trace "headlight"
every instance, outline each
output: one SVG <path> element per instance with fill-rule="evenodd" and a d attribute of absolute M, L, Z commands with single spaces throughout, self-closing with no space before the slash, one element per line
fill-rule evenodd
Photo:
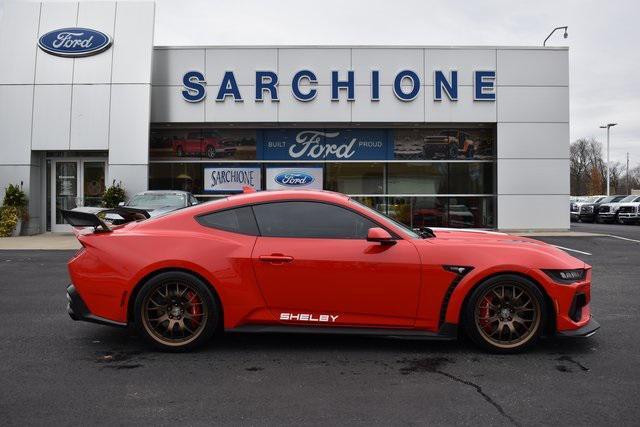
<path fill-rule="evenodd" d="M 558 283 L 569 284 L 577 282 L 583 280 L 586 276 L 586 269 L 572 269 L 570 270 L 543 270 L 551 279 Z"/>

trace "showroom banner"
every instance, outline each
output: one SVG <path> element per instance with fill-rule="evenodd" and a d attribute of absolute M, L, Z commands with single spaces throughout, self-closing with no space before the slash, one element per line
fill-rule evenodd
<path fill-rule="evenodd" d="M 242 192 L 244 186 L 249 186 L 257 190 L 261 190 L 261 171 L 260 167 L 204 167 L 204 184 L 203 188 L 205 193 L 219 193 Z"/>
<path fill-rule="evenodd" d="M 306 189 L 323 190 L 323 169 L 320 165 L 315 167 L 267 167 L 266 172 L 266 190 L 292 189 Z"/>
<path fill-rule="evenodd" d="M 265 160 L 382 160 L 393 158 L 393 142 L 391 131 L 378 129 L 361 130 L 343 129 L 328 130 L 320 129 L 312 130 L 283 129 L 279 130 L 265 130 L 260 133 L 258 144 L 258 158 Z"/>

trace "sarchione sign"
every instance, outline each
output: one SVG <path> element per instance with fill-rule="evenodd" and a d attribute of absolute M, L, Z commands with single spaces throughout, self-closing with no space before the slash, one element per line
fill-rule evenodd
<path fill-rule="evenodd" d="M 255 92 L 246 94 L 247 87 L 240 88 L 233 71 L 226 71 L 220 81 L 215 96 L 216 102 L 224 102 L 228 99 L 237 102 L 244 102 L 245 98 L 251 98 L 256 102 L 263 102 L 268 99 L 272 102 L 277 102 L 280 98 L 279 76 L 273 71 L 255 71 Z M 355 84 L 370 85 L 369 101 L 375 102 L 380 100 L 380 70 L 372 70 L 369 75 L 357 76 L 354 71 L 350 70 L 345 72 L 331 71 L 331 101 L 338 102 L 342 100 L 355 101 Z M 295 72 L 291 81 L 285 83 L 296 100 L 303 102 L 313 101 L 317 95 L 317 77 L 314 71 L 307 69 Z M 393 92 L 396 98 L 404 102 L 413 101 L 424 87 L 416 71 L 407 69 L 396 73 L 393 80 Z M 458 100 L 458 71 L 454 70 L 447 71 L 435 70 L 433 76 L 433 101 L 442 101 L 444 96 L 454 102 Z M 495 101 L 496 97 L 495 85 L 496 73 L 492 70 L 479 70 L 472 73 L 474 101 Z M 201 102 L 207 95 L 207 82 L 203 73 L 199 71 L 189 71 L 184 74 L 182 96 L 187 102 Z"/>
<path fill-rule="evenodd" d="M 106 50 L 112 45 L 111 37 L 99 31 L 86 28 L 73 27 L 54 30 L 46 33 L 39 38 L 38 45 L 42 50 L 50 54 L 63 57 L 83 57 L 97 54 Z"/>
<path fill-rule="evenodd" d="M 261 185 L 261 175 L 259 167 L 204 167 L 204 191 L 212 193 L 221 192 L 221 193 L 236 192 L 242 192 L 243 188 L 248 186 L 260 191 Z"/>

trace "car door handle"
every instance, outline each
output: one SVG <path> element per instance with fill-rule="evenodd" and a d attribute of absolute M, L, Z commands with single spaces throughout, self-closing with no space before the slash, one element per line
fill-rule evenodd
<path fill-rule="evenodd" d="M 263 262 L 266 262 L 276 264 L 287 263 L 292 262 L 294 258 L 290 256 L 279 254 L 273 254 L 269 255 L 263 255 L 259 256 L 259 260 Z"/>

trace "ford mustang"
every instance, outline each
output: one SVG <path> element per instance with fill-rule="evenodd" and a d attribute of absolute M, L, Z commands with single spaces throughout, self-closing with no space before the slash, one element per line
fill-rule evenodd
<path fill-rule="evenodd" d="M 541 336 L 591 336 L 599 327 L 589 312 L 591 267 L 559 249 L 539 241 L 497 232 L 426 228 L 417 232 L 346 196 L 333 192 L 299 190 L 262 192 L 251 191 L 150 218 L 138 214 L 124 215 L 130 222 L 117 226 L 108 225 L 91 213 L 64 211 L 65 219 L 74 226 L 82 247 L 68 263 L 71 282 L 67 289 L 68 311 L 72 318 L 120 327 L 134 326 L 142 336 L 161 349 L 178 351 L 196 348 L 223 331 L 370 334 L 399 337 L 454 339 L 464 333 L 485 350 L 504 353 L 519 351 L 534 343 Z"/>

